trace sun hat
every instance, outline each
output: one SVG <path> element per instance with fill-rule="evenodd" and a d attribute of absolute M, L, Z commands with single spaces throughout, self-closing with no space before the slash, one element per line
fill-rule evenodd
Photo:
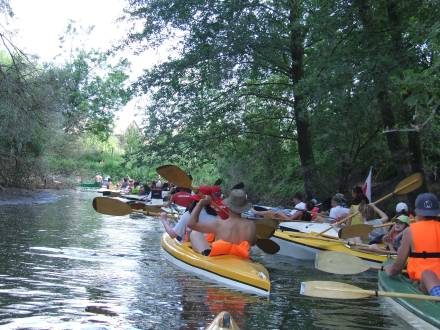
<path fill-rule="evenodd" d="M 400 213 L 400 212 L 404 211 L 408 212 L 408 206 L 407 204 L 403 202 L 399 202 L 396 206 L 396 213 Z"/>
<path fill-rule="evenodd" d="M 247 196 L 244 190 L 240 189 L 232 189 L 228 197 L 223 201 L 224 205 L 225 205 L 232 211 L 239 214 L 248 210 L 251 208 L 251 204 L 252 203 L 248 202 Z"/>
<path fill-rule="evenodd" d="M 438 216 L 440 212 L 439 202 L 435 194 L 429 193 L 422 193 L 417 196 L 415 203 L 416 209 L 415 208 L 416 215 L 427 216 Z"/>
<path fill-rule="evenodd" d="M 408 225 L 410 225 L 410 220 L 408 216 L 404 215 L 400 215 L 396 220 L 400 222 L 404 223 Z"/>

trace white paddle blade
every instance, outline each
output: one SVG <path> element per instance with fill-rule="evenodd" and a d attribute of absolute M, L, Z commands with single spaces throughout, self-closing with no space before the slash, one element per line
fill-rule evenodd
<path fill-rule="evenodd" d="M 351 275 L 360 273 L 365 271 L 371 268 L 363 262 L 360 258 L 345 253 L 332 251 L 324 251 L 317 254 L 315 258 L 315 268 L 329 273 L 345 275 Z"/>
<path fill-rule="evenodd" d="M 369 292 L 365 292 L 365 290 L 360 289 L 355 286 L 343 283 L 338 282 L 324 281 L 309 281 L 307 282 L 301 282 L 300 294 L 312 297 L 324 298 L 335 299 L 357 299 L 369 297 L 371 295 Z"/>

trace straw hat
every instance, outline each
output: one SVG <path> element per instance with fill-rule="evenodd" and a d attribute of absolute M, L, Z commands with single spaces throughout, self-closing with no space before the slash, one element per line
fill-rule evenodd
<path fill-rule="evenodd" d="M 251 203 L 247 201 L 247 196 L 244 190 L 240 189 L 232 189 L 228 197 L 222 202 L 233 212 L 239 214 L 248 210 L 251 208 Z"/>

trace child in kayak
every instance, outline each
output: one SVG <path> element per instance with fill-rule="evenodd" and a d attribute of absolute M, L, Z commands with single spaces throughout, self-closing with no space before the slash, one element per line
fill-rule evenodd
<path fill-rule="evenodd" d="M 385 272 L 390 276 L 398 275 L 405 266 L 407 260 L 407 272 L 410 279 L 416 281 L 420 281 L 421 289 L 434 296 L 440 296 L 440 223 L 439 219 L 440 209 L 439 202 L 436 196 L 431 193 L 422 193 L 416 199 L 416 207 L 415 211 L 417 219 L 416 223 L 411 223 L 409 227 L 404 231 L 401 243 L 395 263 L 385 266 Z"/>
<path fill-rule="evenodd" d="M 410 225 L 410 218 L 406 215 L 402 214 L 396 218 L 396 222 L 391 229 L 391 230 L 382 236 L 381 236 L 372 244 L 370 246 L 371 249 L 378 249 L 382 250 L 382 248 L 376 244 L 384 243 L 389 251 L 395 253 L 398 249 L 400 245 L 403 235 L 404 230 Z"/>
<path fill-rule="evenodd" d="M 193 230 L 190 235 L 192 246 L 195 251 L 207 256 L 213 256 L 223 254 L 233 254 L 245 258 L 249 257 L 250 246 L 254 245 L 256 241 L 256 227 L 253 221 L 241 218 L 241 213 L 250 209 L 252 205 L 248 202 L 246 193 L 240 189 L 233 189 L 228 197 L 223 201 L 229 210 L 229 217 L 225 221 L 220 219 L 210 222 L 201 222 L 200 216 L 203 208 L 211 203 L 212 200 L 210 196 L 205 196 L 195 207 L 192 212 L 188 225 Z M 217 239 L 210 246 L 203 233 L 213 233 Z"/>

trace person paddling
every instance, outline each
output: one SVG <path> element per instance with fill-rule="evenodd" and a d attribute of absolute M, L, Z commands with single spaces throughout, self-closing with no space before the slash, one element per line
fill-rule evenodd
<path fill-rule="evenodd" d="M 402 240 L 399 248 L 397 257 L 394 263 L 387 265 L 384 269 L 388 276 L 393 276 L 399 274 L 404 267 L 408 258 L 407 272 L 410 279 L 416 281 L 420 281 L 421 288 L 433 296 L 440 296 L 440 223 L 439 219 L 440 209 L 439 202 L 436 196 L 431 193 L 424 193 L 417 196 L 415 204 L 416 208 L 415 210 L 417 221 L 413 223 L 404 231 Z"/>
<path fill-rule="evenodd" d="M 249 253 L 250 247 L 256 243 L 256 227 L 253 221 L 241 218 L 240 214 L 250 209 L 252 204 L 248 202 L 246 192 L 241 189 L 233 189 L 230 193 L 229 197 L 223 201 L 229 210 L 229 217 L 225 220 L 218 219 L 214 221 L 202 223 L 199 219 L 201 211 L 205 206 L 210 204 L 212 200 L 210 196 L 205 196 L 195 207 L 192 212 L 188 225 L 193 230 L 190 235 L 192 246 L 195 251 L 207 256 L 214 256 L 224 254 L 233 254 L 245 258 L 249 258 Z M 203 233 L 213 233 L 217 239 L 210 246 Z"/>

